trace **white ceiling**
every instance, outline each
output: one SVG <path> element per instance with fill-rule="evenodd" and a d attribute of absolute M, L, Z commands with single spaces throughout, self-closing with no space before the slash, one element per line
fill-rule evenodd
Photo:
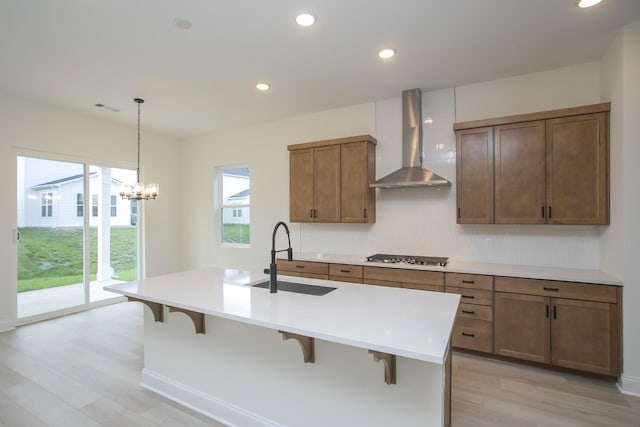
<path fill-rule="evenodd" d="M 577 9 L 575 0 L 158 0 L 0 0 L 0 90 L 109 120 L 136 125 L 136 97 L 143 97 L 142 127 L 182 138 L 216 130 L 399 96 L 402 90 L 418 87 L 427 91 L 598 60 L 622 25 L 640 20 L 640 0 L 608 0 L 589 10 Z M 293 21 L 300 11 L 312 12 L 318 19 L 312 28 L 300 28 Z M 399 54 L 386 63 L 375 56 L 381 47 L 394 47 Z M 180 30 L 173 25 L 174 18 L 189 19 L 193 25 L 190 30 Z M 269 81 L 273 88 L 265 94 L 254 89 L 258 81 Z M 99 102 L 120 112 L 94 107 Z"/>

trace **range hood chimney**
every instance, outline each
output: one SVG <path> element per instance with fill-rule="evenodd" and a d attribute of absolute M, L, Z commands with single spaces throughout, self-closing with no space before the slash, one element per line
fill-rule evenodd
<path fill-rule="evenodd" d="M 402 92 L 402 114 L 403 120 L 402 151 L 402 168 L 376 181 L 369 187 L 382 188 L 399 188 L 445 186 L 451 186 L 451 182 L 427 169 L 422 167 L 423 138 L 422 126 L 421 93 L 420 89 L 410 89 Z"/>

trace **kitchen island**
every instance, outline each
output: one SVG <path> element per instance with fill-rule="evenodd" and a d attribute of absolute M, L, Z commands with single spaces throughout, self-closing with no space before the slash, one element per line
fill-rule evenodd
<path fill-rule="evenodd" d="M 264 273 L 225 269 L 205 269 L 184 272 L 110 286 L 104 288 L 146 304 L 144 334 L 144 367 L 141 377 L 142 386 L 230 425 L 255 426 L 360 426 L 444 426 L 450 421 L 450 339 L 460 295 L 361 285 L 331 281 L 284 277 L 279 279 L 311 285 L 336 287 L 323 297 L 282 291 L 274 294 L 251 285 L 268 278 Z"/>

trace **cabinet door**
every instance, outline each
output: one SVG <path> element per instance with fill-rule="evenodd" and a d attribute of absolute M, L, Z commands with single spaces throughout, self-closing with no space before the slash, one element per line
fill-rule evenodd
<path fill-rule="evenodd" d="M 314 157 L 313 148 L 290 151 L 290 216 L 289 218 L 291 222 L 313 222 L 314 192 L 314 176 L 313 172 L 314 168 Z"/>
<path fill-rule="evenodd" d="M 613 304 L 563 299 L 552 299 L 553 312 L 552 329 L 551 360 L 553 365 L 613 376 L 617 376 L 619 372 L 618 362 L 619 358 L 618 352 L 619 344 L 617 340 L 618 335 L 617 306 Z"/>
<path fill-rule="evenodd" d="M 545 192 L 545 121 L 535 121 L 499 126 L 495 128 L 494 142 L 495 156 L 495 223 L 506 224 L 541 224 L 545 222 L 546 207 Z"/>
<path fill-rule="evenodd" d="M 314 176 L 314 216 L 313 220 L 317 222 L 340 222 L 341 218 L 340 205 L 340 186 L 341 182 L 340 171 L 340 153 L 341 149 L 340 145 L 331 145 L 327 146 L 314 148 L 314 168 L 313 172 Z"/>
<path fill-rule="evenodd" d="M 559 224 L 609 224 L 608 169 L 608 122 L 606 113 L 596 113 L 548 120 L 546 125 L 547 141 L 547 189 L 548 223 Z"/>
<path fill-rule="evenodd" d="M 546 297 L 496 292 L 494 306 L 494 353 L 505 356 L 542 363 L 550 363 L 550 298 Z"/>
<path fill-rule="evenodd" d="M 369 187 L 371 175 L 370 170 L 371 166 L 369 151 L 373 147 L 367 142 L 357 142 L 341 145 L 341 218 L 342 222 L 353 223 L 371 223 L 375 222 L 375 189 Z"/>
<path fill-rule="evenodd" d="M 493 127 L 487 127 L 460 131 L 456 132 L 457 144 L 457 150 L 456 154 L 457 162 L 457 222 L 461 224 L 466 223 L 494 223 L 494 181 L 493 138 L 494 132 Z"/>

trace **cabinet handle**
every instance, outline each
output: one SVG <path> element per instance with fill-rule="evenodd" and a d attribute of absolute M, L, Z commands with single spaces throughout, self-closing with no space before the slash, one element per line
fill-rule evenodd
<path fill-rule="evenodd" d="M 549 311 L 549 305 L 546 305 L 546 317 L 548 320 L 550 312 Z"/>
<path fill-rule="evenodd" d="M 314 209 L 314 218 L 317 218 L 317 209 Z"/>
<path fill-rule="evenodd" d="M 367 216 L 367 210 L 368 209 L 364 208 L 364 217 L 366 220 Z"/>
<path fill-rule="evenodd" d="M 552 208 L 550 205 L 548 208 L 548 218 L 551 218 L 552 216 Z"/>
<path fill-rule="evenodd" d="M 461 208 L 458 207 L 457 211 L 457 215 L 459 219 L 461 216 Z"/>
<path fill-rule="evenodd" d="M 310 218 L 313 218 L 313 209 L 310 209 Z"/>
<path fill-rule="evenodd" d="M 557 319 L 557 306 L 554 305 L 553 310 L 553 318 L 556 319 Z"/>
<path fill-rule="evenodd" d="M 476 282 L 473 280 L 462 280 L 462 283 L 469 284 L 473 284 Z"/>
<path fill-rule="evenodd" d="M 544 292 L 545 291 L 549 291 L 558 292 L 559 290 L 559 288 L 553 288 L 547 287 L 543 287 Z"/>
<path fill-rule="evenodd" d="M 340 272 L 347 273 L 348 273 L 351 271 L 347 269 L 341 269 Z"/>
<path fill-rule="evenodd" d="M 473 299 L 476 297 L 472 295 L 466 295 L 462 294 L 462 296 L 461 294 L 462 298 Z"/>
<path fill-rule="evenodd" d="M 462 310 L 462 313 L 467 314 L 475 314 L 475 311 L 473 310 Z"/>
<path fill-rule="evenodd" d="M 541 217 L 544 218 L 545 218 L 545 207 L 543 206 L 541 206 Z"/>
<path fill-rule="evenodd" d="M 475 337 L 475 334 L 474 333 L 470 333 L 462 332 L 462 335 L 468 337 Z"/>
<path fill-rule="evenodd" d="M 303 269 L 306 267 L 302 265 L 296 265 L 296 268 Z"/>

